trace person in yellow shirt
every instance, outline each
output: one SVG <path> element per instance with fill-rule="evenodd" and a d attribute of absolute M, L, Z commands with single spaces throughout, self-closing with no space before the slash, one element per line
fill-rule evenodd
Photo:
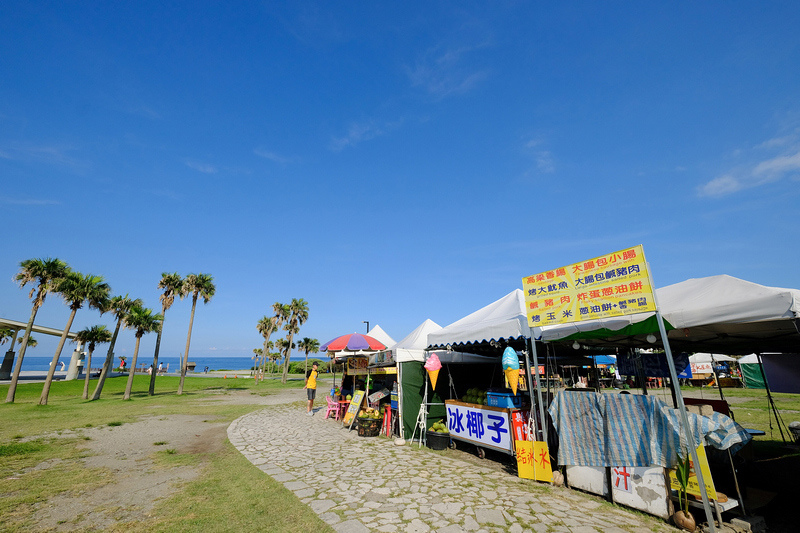
<path fill-rule="evenodd" d="M 318 363 L 314 362 L 312 365 L 312 369 L 307 374 L 304 387 L 307 391 L 308 404 L 307 409 L 307 413 L 309 416 L 313 416 L 313 405 L 316 392 L 318 372 Z"/>

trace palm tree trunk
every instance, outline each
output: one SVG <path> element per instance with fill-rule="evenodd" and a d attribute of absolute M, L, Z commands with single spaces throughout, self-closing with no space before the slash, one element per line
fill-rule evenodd
<path fill-rule="evenodd" d="M 49 393 L 56 367 L 68 334 L 75 316 L 77 312 L 77 308 L 73 308 L 70 315 L 66 326 L 62 333 L 61 337 L 49 369 L 38 404 L 41 405 L 47 405 L 48 401 Z"/>
<path fill-rule="evenodd" d="M 88 399 L 88 392 L 91 370 L 91 366 L 92 356 L 94 349 L 94 343 L 89 343 L 89 350 L 87 355 L 87 359 L 85 367 L 86 376 L 85 377 L 84 388 L 82 398 L 84 400 Z"/>
<path fill-rule="evenodd" d="M 137 334 L 136 341 L 128 378 L 124 395 L 122 400 L 130 400 L 134 375 L 137 362 L 139 348 L 140 344 L 141 336 Z"/>
<path fill-rule="evenodd" d="M 187 365 L 193 324 L 197 299 L 197 293 L 193 297 L 193 302 L 187 338 L 186 346 L 183 359 L 181 365 L 181 375 L 177 395 L 182 395 L 183 391 Z"/>
<path fill-rule="evenodd" d="M 288 337 L 288 344 L 287 351 L 284 363 L 282 378 L 282 382 L 283 384 L 287 383 L 290 356 L 292 349 L 293 334 L 290 333 Z"/>
<path fill-rule="evenodd" d="M 166 308 L 162 305 L 162 316 L 161 325 L 158 331 L 157 336 L 154 355 L 153 364 L 152 368 L 153 368 L 150 378 L 148 393 L 152 397 L 154 394 L 155 380 L 157 372 L 158 366 L 158 359 L 160 348 L 160 344 L 165 316 Z"/>
<path fill-rule="evenodd" d="M 103 367 L 102 368 L 100 376 L 91 400 L 94 401 L 99 399 L 107 376 L 112 367 L 113 361 L 114 349 L 123 318 L 119 318 L 114 332 L 112 338 Z"/>
<path fill-rule="evenodd" d="M 269 333 L 265 336 L 264 345 L 262 351 L 262 358 L 260 368 L 261 366 L 261 374 L 263 375 L 266 369 L 266 359 L 269 353 L 268 348 L 269 338 L 273 332 L 269 331 Z M 255 382 L 258 383 L 258 378 Z M 263 382 L 263 377 L 262 379 Z"/>
<path fill-rule="evenodd" d="M 22 363 L 26 350 L 28 341 L 39 306 L 36 302 L 38 301 L 38 294 L 37 299 L 34 303 L 32 308 L 32 312 L 24 334 L 23 339 L 17 358 L 10 385 L 7 394 L 6 403 L 13 403 L 15 398 L 15 394 L 20 373 Z"/>

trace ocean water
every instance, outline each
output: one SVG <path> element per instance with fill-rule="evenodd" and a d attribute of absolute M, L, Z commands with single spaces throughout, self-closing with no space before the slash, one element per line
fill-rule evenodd
<path fill-rule="evenodd" d="M 210 371 L 217 370 L 249 370 L 254 366 L 254 360 L 250 357 L 205 357 L 201 356 L 195 357 L 190 355 L 189 361 L 196 363 L 195 372 L 202 372 L 207 365 Z M 47 371 L 52 360 L 52 356 L 47 357 L 26 355 L 23 360 L 21 371 Z M 180 367 L 180 361 L 178 357 L 160 356 L 159 361 L 170 372 L 176 372 Z M 92 356 L 92 368 L 100 368 L 105 361 L 106 353 L 96 353 Z M 152 365 L 152 353 L 138 357 L 137 367 Z M 65 371 L 70 363 L 71 353 L 60 356 L 58 370 L 63 362 Z M 303 361 L 305 357 L 292 357 L 289 361 Z M 117 367 L 121 361 L 115 356 L 113 365 Z M 129 356 L 126 361 L 130 364 Z M 14 364 L 16 365 L 16 358 Z"/>

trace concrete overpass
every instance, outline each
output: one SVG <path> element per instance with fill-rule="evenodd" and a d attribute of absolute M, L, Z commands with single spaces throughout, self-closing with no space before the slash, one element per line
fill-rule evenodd
<path fill-rule="evenodd" d="M 14 348 L 19 332 L 24 332 L 28 323 L 8 319 L 0 318 L 0 329 L 4 328 L 12 331 L 12 336 L 9 350 L 6 352 L 0 369 L 0 380 L 9 379 L 13 368 L 15 352 Z M 77 363 L 80 358 L 81 343 L 79 343 L 72 357 L 67 374 L 67 379 L 69 379 L 73 373 L 72 379 L 76 378 L 78 373 Z M 32 332 L 60 337 L 64 330 L 34 324 L 32 327 Z M 78 334 L 74 332 L 68 332 L 67 339 L 75 339 Z"/>

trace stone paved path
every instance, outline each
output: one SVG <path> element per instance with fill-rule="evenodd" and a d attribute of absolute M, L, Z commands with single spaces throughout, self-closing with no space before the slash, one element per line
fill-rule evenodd
<path fill-rule="evenodd" d="M 428 532 L 452 533 L 464 531 L 487 532 L 538 532 L 592 533 L 676 532 L 674 528 L 655 518 L 630 512 L 576 491 L 520 479 L 510 474 L 448 457 L 448 451 L 434 452 L 414 445 L 396 446 L 391 439 L 358 437 L 355 430 L 349 431 L 333 420 L 324 420 L 324 408 L 309 418 L 301 407 L 281 405 L 248 414 L 234 421 L 228 428 L 229 440 L 255 465 L 291 490 L 337 532 Z"/>

